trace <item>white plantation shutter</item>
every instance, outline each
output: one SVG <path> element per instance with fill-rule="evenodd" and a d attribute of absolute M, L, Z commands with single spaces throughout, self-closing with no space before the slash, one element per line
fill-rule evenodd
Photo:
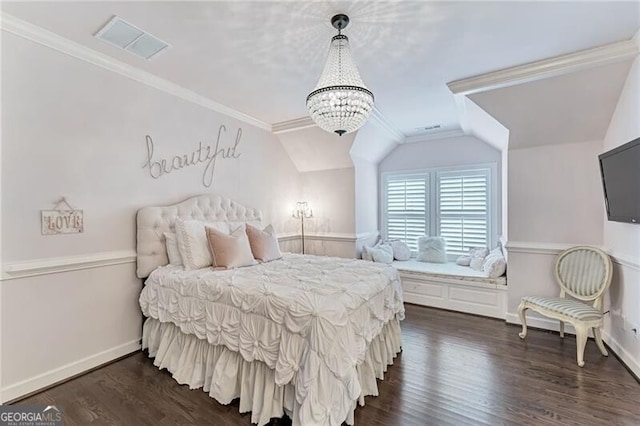
<path fill-rule="evenodd" d="M 388 176 L 385 180 L 384 189 L 384 211 L 386 239 L 399 239 L 405 241 L 413 251 L 417 250 L 417 238 L 426 234 L 428 229 L 428 202 L 429 174 L 424 173 L 420 174 Z"/>
<path fill-rule="evenodd" d="M 447 240 L 447 253 L 451 255 L 460 255 L 468 252 L 470 247 L 490 247 L 489 236 L 490 212 L 489 195 L 490 169 L 478 169 L 476 170 L 462 170 L 450 172 L 440 172 L 436 173 L 438 199 L 437 204 L 437 233 Z"/>

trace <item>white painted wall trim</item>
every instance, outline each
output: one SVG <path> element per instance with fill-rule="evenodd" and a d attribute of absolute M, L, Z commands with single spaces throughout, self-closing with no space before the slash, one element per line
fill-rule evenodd
<path fill-rule="evenodd" d="M 329 233 L 309 233 L 305 235 L 305 240 L 310 240 L 331 241 L 342 242 L 355 243 L 359 237 L 355 234 L 351 234 Z"/>
<path fill-rule="evenodd" d="M 634 374 L 638 378 L 640 378 L 640 362 L 638 361 L 638 357 L 633 356 L 626 350 L 608 333 L 603 329 L 602 337 L 605 342 L 611 349 Z"/>
<path fill-rule="evenodd" d="M 315 122 L 307 116 L 272 124 L 272 132 L 275 134 L 281 134 L 310 128 L 316 126 Z M 375 107 L 370 118 L 370 119 L 375 121 L 386 131 L 391 135 L 393 139 L 402 144 L 406 136 Z"/>
<path fill-rule="evenodd" d="M 309 128 L 316 127 L 315 122 L 310 118 L 312 117 L 307 116 L 281 122 L 275 123 L 272 126 L 272 132 L 275 134 L 279 134 L 291 132 Z"/>
<path fill-rule="evenodd" d="M 638 54 L 639 48 L 635 40 L 631 39 L 576 52 L 533 62 L 446 83 L 452 93 L 467 95 L 529 82 L 608 64 L 633 58 Z"/>
<path fill-rule="evenodd" d="M 0 15 L 0 28 L 15 35 L 53 49 L 60 52 L 118 74 L 200 106 L 239 120 L 256 127 L 271 131 L 271 125 L 258 119 L 205 97 L 176 84 L 118 60 L 30 23 L 17 18 L 2 11 Z"/>
<path fill-rule="evenodd" d="M 125 355 L 135 352 L 141 349 L 141 345 L 139 339 L 135 340 L 107 350 L 84 358 L 17 383 L 7 386 L 2 389 L 2 399 L 0 403 L 13 400 L 20 397 L 44 388 L 82 373 Z"/>
<path fill-rule="evenodd" d="M 291 241 L 300 239 L 302 234 L 298 233 L 288 233 L 286 234 L 281 234 L 277 235 L 277 238 L 279 242 Z"/>
<path fill-rule="evenodd" d="M 535 242 L 530 242 L 508 241 L 505 247 L 509 253 L 522 253 L 548 255 L 552 255 L 554 256 L 565 250 L 582 244 L 551 243 Z M 613 262 L 633 269 L 640 270 L 640 260 L 629 255 L 613 251 L 601 246 L 594 246 L 604 250 L 609 254 Z"/>
<path fill-rule="evenodd" d="M 3 264 L 1 270 L 0 281 L 57 273 L 124 264 L 136 262 L 136 252 L 132 250 L 105 252 L 76 256 L 60 257 L 40 259 Z"/>
<path fill-rule="evenodd" d="M 403 143 L 406 137 L 406 135 L 397 128 L 376 106 L 375 106 L 370 119 L 376 122 L 390 135 L 393 140 L 399 143 Z"/>

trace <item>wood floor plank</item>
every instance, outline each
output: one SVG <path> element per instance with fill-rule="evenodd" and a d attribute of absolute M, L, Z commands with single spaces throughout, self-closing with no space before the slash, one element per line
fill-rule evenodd
<path fill-rule="evenodd" d="M 577 367 L 575 360 L 575 338 L 570 335 L 561 340 L 557 333 L 530 330 L 526 340 L 518 339 L 519 327 L 508 325 L 502 321 L 407 304 L 407 319 L 402 323 L 403 349 L 378 385 L 380 396 L 366 398 L 366 405 L 355 410 L 355 424 L 368 426 L 481 425 L 640 425 L 640 385 L 615 357 L 602 357 L 593 341 L 589 340 L 585 353 L 585 368 Z M 239 414 L 237 401 L 225 406 L 218 403 L 201 390 L 191 390 L 176 383 L 168 372 L 160 370 L 141 352 L 19 402 L 33 404 L 56 404 L 63 408 L 66 425 L 250 425 L 251 413 Z M 289 425 L 287 418 L 272 421 L 272 425 Z"/>

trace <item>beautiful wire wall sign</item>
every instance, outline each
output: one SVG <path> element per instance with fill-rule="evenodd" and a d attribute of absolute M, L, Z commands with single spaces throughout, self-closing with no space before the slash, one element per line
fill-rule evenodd
<path fill-rule="evenodd" d="M 42 235 L 73 234 L 84 232 L 83 210 L 74 209 L 67 201 L 65 197 L 61 197 L 54 205 L 53 210 L 41 210 L 41 231 Z M 61 205 L 66 205 L 67 209 L 61 208 Z"/>

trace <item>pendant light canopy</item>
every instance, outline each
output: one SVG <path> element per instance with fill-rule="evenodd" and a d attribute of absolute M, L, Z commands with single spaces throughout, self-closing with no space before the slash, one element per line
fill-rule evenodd
<path fill-rule="evenodd" d="M 306 103 L 310 116 L 318 126 L 324 130 L 340 135 L 358 130 L 366 121 L 372 112 L 374 104 L 374 97 L 372 93 L 364 84 L 352 59 L 347 36 L 341 34 L 341 30 L 345 28 L 349 22 L 348 16 L 341 14 L 334 16 L 331 20 L 332 25 L 339 31 L 331 40 L 328 57 L 323 72 L 315 89 L 308 95 Z"/>

